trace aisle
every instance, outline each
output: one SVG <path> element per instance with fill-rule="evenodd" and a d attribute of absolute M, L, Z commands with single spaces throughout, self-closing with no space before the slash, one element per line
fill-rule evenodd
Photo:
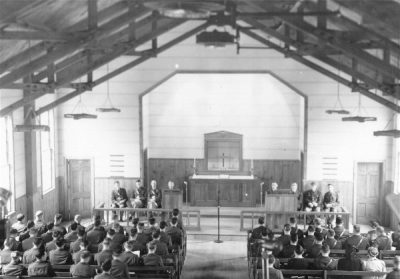
<path fill-rule="evenodd" d="M 186 259 L 182 273 L 182 279 L 195 279 L 206 278 L 210 279 L 235 278 L 242 279 L 247 277 L 246 241 L 227 241 L 218 244 L 208 240 L 189 240 L 188 242 Z"/>

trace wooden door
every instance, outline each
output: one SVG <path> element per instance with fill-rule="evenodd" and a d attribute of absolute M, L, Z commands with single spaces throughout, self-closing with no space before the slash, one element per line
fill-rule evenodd
<path fill-rule="evenodd" d="M 72 219 L 74 215 L 79 214 L 83 217 L 90 217 L 91 213 L 91 164 L 90 160 L 77 160 L 73 159 L 67 161 L 68 173 L 68 196 L 69 214 L 69 218 Z"/>
<path fill-rule="evenodd" d="M 381 184 L 382 173 L 382 167 L 381 163 L 358 163 L 357 168 L 357 190 L 356 203 L 357 207 L 356 212 L 356 222 L 360 224 L 366 224 L 373 220 L 378 220 L 379 216 L 379 202 L 380 198 L 379 196 Z"/>

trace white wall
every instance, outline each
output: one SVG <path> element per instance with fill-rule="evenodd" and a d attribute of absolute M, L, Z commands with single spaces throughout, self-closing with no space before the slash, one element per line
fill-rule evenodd
<path fill-rule="evenodd" d="M 145 96 L 144 116 L 146 123 L 144 132 L 148 141 L 144 143 L 148 150 L 148 158 L 204 158 L 204 134 L 223 130 L 243 134 L 243 159 L 267 159 L 286 160 L 299 159 L 302 146 L 299 128 L 303 121 L 301 117 L 304 106 L 302 97 L 269 74 L 233 73 L 181 73 L 174 76 Z"/>

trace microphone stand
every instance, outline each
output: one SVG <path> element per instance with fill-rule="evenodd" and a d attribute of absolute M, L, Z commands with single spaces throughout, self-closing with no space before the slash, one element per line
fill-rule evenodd
<path fill-rule="evenodd" d="M 220 187 L 218 184 L 217 197 L 217 214 L 218 230 L 218 236 L 217 240 L 213 241 L 216 243 L 220 243 L 224 242 L 220 239 Z"/>

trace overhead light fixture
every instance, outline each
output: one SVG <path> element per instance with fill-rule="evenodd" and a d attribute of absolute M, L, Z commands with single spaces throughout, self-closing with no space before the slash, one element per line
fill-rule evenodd
<path fill-rule="evenodd" d="M 361 100 L 361 94 L 359 94 L 358 111 L 358 115 L 354 116 L 344 117 L 343 116 L 342 121 L 347 122 L 357 122 L 362 123 L 366 122 L 377 121 L 377 117 L 369 116 L 361 116 L 361 107 L 362 109 Z M 365 111 L 365 108 L 364 109 Z"/>
<path fill-rule="evenodd" d="M 81 95 L 79 95 L 79 100 L 77 104 L 75 106 L 71 113 L 64 114 L 64 118 L 70 118 L 75 120 L 86 119 L 97 119 L 97 115 L 93 114 L 85 113 L 86 112 L 75 113 L 76 109 L 78 108 L 82 109 L 82 111 L 86 110 L 87 112 L 87 108 L 84 105 L 81 98 Z"/>
<path fill-rule="evenodd" d="M 121 112 L 121 110 L 117 108 L 114 107 L 111 101 L 110 96 L 109 84 L 109 80 L 107 80 L 107 96 L 105 101 L 102 107 L 98 108 L 96 108 L 96 111 L 104 113 L 113 112 Z M 109 66 L 107 63 L 107 76 L 109 72 Z"/>
<path fill-rule="evenodd" d="M 234 44 L 235 42 L 235 36 L 230 33 L 226 31 L 222 31 L 222 32 L 215 29 L 216 30 L 210 31 L 204 31 L 197 35 L 196 36 L 196 43 L 198 44 L 202 44 L 205 46 L 220 47 L 224 47 L 227 45 Z"/>
<path fill-rule="evenodd" d="M 214 12 L 222 11 L 226 8 L 224 4 L 208 2 L 200 1 L 169 1 L 162 0 L 158 1 L 154 1 L 143 4 L 149 8 L 157 11 L 163 16 L 171 18 L 186 19 L 196 19 L 201 20 L 208 19 Z"/>
<path fill-rule="evenodd" d="M 400 136 L 400 130 L 394 129 L 392 130 L 386 130 L 374 131 L 373 134 L 375 136 L 386 136 L 390 137 L 399 138 Z"/>
<path fill-rule="evenodd" d="M 347 110 L 345 110 L 343 105 L 341 101 L 340 94 L 340 84 L 341 83 L 337 82 L 337 95 L 336 102 L 333 108 L 325 111 L 328 114 L 334 114 L 347 115 L 351 113 Z M 340 76 L 340 68 L 338 71 L 338 76 Z M 339 63 L 340 61 L 341 57 L 340 59 L 339 57 Z"/>

